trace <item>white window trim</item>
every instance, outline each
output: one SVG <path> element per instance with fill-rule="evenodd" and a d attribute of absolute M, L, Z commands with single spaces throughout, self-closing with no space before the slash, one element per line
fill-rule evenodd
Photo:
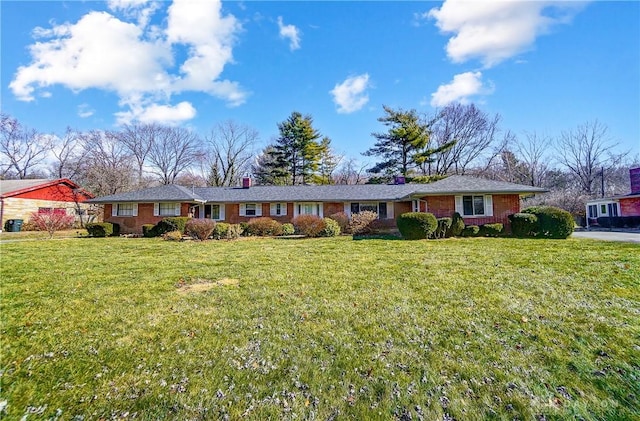
<path fill-rule="evenodd" d="M 128 202 L 125 203 L 113 203 L 112 206 L 112 216 L 117 217 L 134 217 L 138 216 L 138 203 L 133 203 L 133 209 L 132 214 L 132 215 L 118 215 L 119 205 L 131 205 L 132 203 Z"/>
<path fill-rule="evenodd" d="M 224 221 L 225 219 L 225 205 L 222 203 L 208 203 L 205 205 L 214 206 L 219 206 L 219 218 L 215 219 L 216 218 L 209 218 L 215 221 Z M 204 211 L 204 206 L 203 209 Z"/>
<path fill-rule="evenodd" d="M 287 203 L 285 202 L 277 202 L 275 203 L 271 203 L 270 206 L 270 215 L 273 216 L 286 216 L 287 214 Z M 277 210 L 277 206 L 279 203 L 281 212 L 278 215 Z"/>
<path fill-rule="evenodd" d="M 167 217 L 176 216 L 180 216 L 181 210 L 181 204 L 177 202 L 174 203 L 170 202 L 158 202 L 154 203 L 154 216 L 162 216 Z M 174 209 L 173 214 L 163 214 L 165 215 L 160 214 L 160 203 L 167 204 L 173 203 Z"/>
<path fill-rule="evenodd" d="M 463 195 L 455 195 L 455 211 L 460 214 L 464 218 L 472 218 L 493 217 L 493 206 L 492 195 L 488 194 L 483 195 L 481 194 L 467 194 Z M 483 196 L 484 200 L 484 214 L 480 214 L 466 215 L 464 213 L 463 200 L 463 196 Z"/>
<path fill-rule="evenodd" d="M 324 216 L 323 211 L 324 213 L 324 206 L 322 202 L 295 202 L 294 205 L 294 218 L 302 214 L 299 211 L 300 207 L 306 205 L 313 205 L 318 213 L 317 215 L 315 214 L 311 214 L 323 218 Z"/>
<path fill-rule="evenodd" d="M 239 212 L 239 216 L 248 217 L 258 217 L 262 216 L 262 204 L 260 203 L 241 203 L 240 206 Z M 247 215 L 246 212 L 246 206 L 248 205 L 255 205 L 255 209 L 256 213 L 255 215 Z"/>

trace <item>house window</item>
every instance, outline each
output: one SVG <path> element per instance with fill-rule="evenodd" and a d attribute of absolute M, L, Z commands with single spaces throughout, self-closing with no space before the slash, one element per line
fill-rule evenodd
<path fill-rule="evenodd" d="M 273 203 L 271 204 L 271 208 L 270 210 L 271 216 L 283 216 L 287 214 L 287 204 L 285 203 Z"/>
<path fill-rule="evenodd" d="M 351 214 L 359 213 L 364 211 L 368 211 L 375 212 L 378 216 L 379 219 L 387 219 L 388 215 L 387 212 L 387 202 L 351 202 Z"/>
<path fill-rule="evenodd" d="M 248 216 L 255 216 L 256 214 L 256 204 L 246 204 L 245 207 L 245 215 Z"/>
<path fill-rule="evenodd" d="M 174 203 L 159 203 L 159 215 L 162 216 L 174 216 L 175 214 L 175 209 L 176 207 Z"/>
<path fill-rule="evenodd" d="M 220 217 L 220 205 L 211 205 L 211 209 L 210 218 L 216 220 L 222 219 Z"/>
<path fill-rule="evenodd" d="M 607 206 L 605 204 L 601 204 L 600 206 L 600 210 L 602 215 L 607 215 Z"/>
<path fill-rule="evenodd" d="M 597 205 L 589 205 L 588 209 L 589 217 L 590 218 L 597 218 L 598 216 L 597 209 L 598 211 L 598 209 Z"/>
<path fill-rule="evenodd" d="M 617 217 L 618 215 L 618 208 L 617 203 L 609 203 L 608 206 L 609 216 L 613 217 Z"/>
<path fill-rule="evenodd" d="M 113 206 L 116 206 L 116 216 L 134 216 L 135 204 L 133 203 L 120 203 Z"/>
<path fill-rule="evenodd" d="M 297 215 L 314 215 L 322 217 L 323 215 L 323 208 L 321 203 L 309 202 L 307 203 L 297 203 L 296 206 Z"/>
<path fill-rule="evenodd" d="M 484 196 L 463 196 L 463 215 L 468 216 L 485 216 L 484 201 Z"/>

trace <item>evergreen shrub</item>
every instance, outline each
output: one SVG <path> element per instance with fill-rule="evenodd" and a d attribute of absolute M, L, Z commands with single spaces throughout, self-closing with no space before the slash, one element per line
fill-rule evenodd
<path fill-rule="evenodd" d="M 408 240 L 415 240 L 429 238 L 433 232 L 437 229 L 438 223 L 434 215 L 430 213 L 418 212 L 410 212 L 399 215 L 396 220 L 398 229 L 403 237 Z"/>

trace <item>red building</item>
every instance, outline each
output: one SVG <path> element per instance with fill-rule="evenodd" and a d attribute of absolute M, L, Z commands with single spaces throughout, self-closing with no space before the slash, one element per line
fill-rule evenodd
<path fill-rule="evenodd" d="M 83 202 L 94 197 L 94 196 L 69 179 L 58 179 L 54 180 L 42 179 L 34 179 L 30 180 L 0 180 L 0 217 L 1 221 L 0 230 L 4 228 L 5 222 L 10 219 L 21 219 L 26 223 L 33 212 L 45 213 L 49 212 L 58 213 L 62 212 L 79 217 L 87 212 L 89 205 Z"/>

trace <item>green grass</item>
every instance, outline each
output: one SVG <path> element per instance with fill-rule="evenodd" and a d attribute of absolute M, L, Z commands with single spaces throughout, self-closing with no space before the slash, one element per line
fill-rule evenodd
<path fill-rule="evenodd" d="M 86 419 L 135 418 L 140 419 L 330 419 L 458 419 L 637 419 L 640 415 L 640 248 L 633 244 L 581 240 L 453 239 L 435 241 L 359 240 L 345 238 L 298 240 L 272 239 L 175 243 L 156 239 L 86 238 L 1 244 L 1 394 L 6 419 L 71 418 L 80 414 Z"/>

